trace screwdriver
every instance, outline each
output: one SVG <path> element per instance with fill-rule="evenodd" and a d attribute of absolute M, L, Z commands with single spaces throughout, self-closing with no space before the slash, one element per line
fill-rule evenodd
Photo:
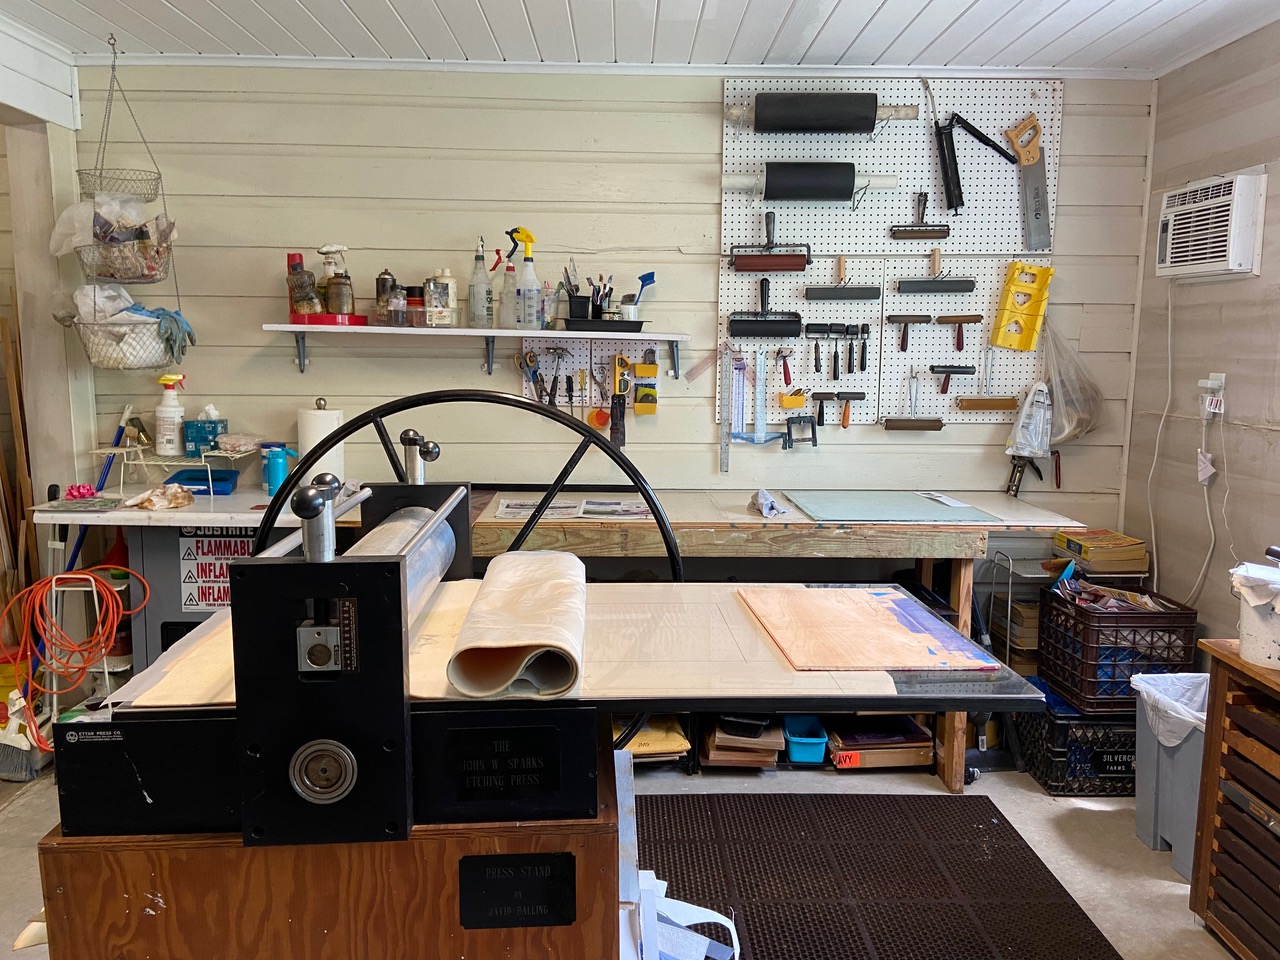
<path fill-rule="evenodd" d="M 574 406 L 574 390 L 572 377 L 566 374 L 565 381 L 565 386 L 570 415 L 575 417 Z"/>

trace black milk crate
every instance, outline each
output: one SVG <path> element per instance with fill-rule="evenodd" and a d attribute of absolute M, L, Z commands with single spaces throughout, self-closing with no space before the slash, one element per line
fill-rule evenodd
<path fill-rule="evenodd" d="M 1041 677 L 1028 677 L 1028 681 L 1046 693 L 1047 710 L 1042 713 L 1013 713 L 1010 718 L 1018 737 L 1027 771 L 1051 796 L 1133 796 L 1135 792 L 1134 758 L 1136 749 L 1136 714 L 1105 716 L 1085 716 L 1050 691 Z"/>
<path fill-rule="evenodd" d="M 1039 628 L 1040 674 L 1061 697 L 1077 709 L 1085 713 L 1134 712 L 1137 699 L 1129 681 L 1132 675 L 1184 672 L 1194 665 L 1197 611 L 1150 591 L 1134 590 L 1156 598 L 1176 608 L 1168 612 L 1101 612 L 1084 609 L 1050 588 L 1042 586 Z"/>

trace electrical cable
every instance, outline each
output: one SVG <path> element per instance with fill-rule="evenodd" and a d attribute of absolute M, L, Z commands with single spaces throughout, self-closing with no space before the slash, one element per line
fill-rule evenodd
<path fill-rule="evenodd" d="M 1221 474 L 1223 479 L 1224 489 L 1224 495 L 1221 506 L 1221 513 L 1224 523 L 1224 528 L 1227 534 L 1229 551 L 1236 565 L 1241 563 L 1234 547 L 1234 536 L 1230 527 L 1227 511 L 1227 507 L 1230 491 L 1227 449 L 1225 438 L 1225 404 L 1223 409 L 1219 414 L 1219 431 L 1221 448 L 1222 464 Z"/>
<path fill-rule="evenodd" d="M 1206 515 L 1209 527 L 1210 536 L 1205 558 L 1197 578 L 1190 592 L 1183 604 L 1189 606 L 1194 603 L 1203 588 L 1216 545 L 1216 533 L 1210 500 L 1208 479 L 1202 483 Z M 1208 421 L 1202 419 L 1202 437 L 1200 450 L 1207 453 L 1207 443 Z"/>
<path fill-rule="evenodd" d="M 146 580 L 133 570 L 113 565 L 89 567 L 72 575 L 62 574 L 43 578 L 16 594 L 0 613 L 0 624 L 9 623 L 11 611 L 18 607 L 18 639 L 15 647 L 0 646 L 0 663 L 14 664 L 16 672 L 25 664 L 29 688 L 48 695 L 62 694 L 78 688 L 96 665 L 106 657 L 115 640 L 122 618 L 141 612 L 149 600 L 150 590 Z M 51 602 L 56 580 L 69 577 L 87 577 L 97 595 L 97 618 L 84 641 L 77 641 L 68 635 L 59 624 Z M 118 571 L 126 573 L 141 584 L 144 596 L 136 608 L 127 609 L 115 584 L 93 571 Z M 31 697 L 27 698 L 26 709 L 27 735 L 34 745 L 47 753 L 53 748 L 40 732 Z M 46 683 L 50 675 L 62 678 L 66 684 L 45 687 L 36 677 L 41 667 L 46 671 Z"/>
<path fill-rule="evenodd" d="M 1174 281 L 1170 280 L 1168 287 L 1167 296 L 1166 378 L 1167 392 L 1165 405 L 1160 419 L 1156 435 L 1151 467 L 1147 481 L 1148 518 L 1149 522 L 1151 547 L 1151 570 L 1152 590 L 1158 593 L 1159 583 L 1159 570 L 1157 534 L 1152 495 L 1153 478 L 1158 464 L 1162 435 L 1172 402 L 1173 391 L 1172 386 L 1172 333 L 1173 311 L 1173 291 Z"/>

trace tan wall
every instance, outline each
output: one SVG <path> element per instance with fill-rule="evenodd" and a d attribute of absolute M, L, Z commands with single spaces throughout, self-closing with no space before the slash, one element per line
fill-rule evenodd
<path fill-rule="evenodd" d="M 452 385 L 516 391 L 520 383 L 508 360 L 491 379 L 481 373 L 479 343 L 417 339 L 311 339 L 314 367 L 298 375 L 289 337 L 260 328 L 284 319 L 283 254 L 333 241 L 347 243 L 358 295 L 370 295 L 373 276 L 385 265 L 403 279 L 446 264 L 466 282 L 477 232 L 495 246 L 503 230 L 518 222 L 537 233 L 540 277 L 551 278 L 571 253 L 583 267 L 625 278 L 653 268 L 659 284 L 644 296 L 655 328 L 693 334 L 683 359 L 687 370 L 714 349 L 722 90 L 718 78 L 697 78 L 150 67 L 124 70 L 122 80 L 163 169 L 182 237 L 179 264 L 184 308 L 201 338 L 183 369 L 190 375 L 189 410 L 213 399 L 237 427 L 284 440 L 294 436 L 296 409 L 320 394 L 350 413 L 404 394 Z M 1079 344 L 1109 399 L 1103 429 L 1065 451 L 1062 493 L 1029 479 L 1027 498 L 1100 525 L 1117 523 L 1152 87 L 1145 81 L 1070 81 L 1066 83 L 1053 318 Z M 718 474 L 713 377 L 661 381 L 660 415 L 628 426 L 627 452 L 657 486 L 825 486 L 999 489 L 1007 476 L 1006 425 L 952 426 L 940 435 L 888 435 L 874 427 L 824 431 L 820 449 L 796 454 L 736 448 L 730 475 Z M 551 478 L 572 447 L 565 434 L 524 420 L 482 412 L 441 424 L 412 423 L 445 443 L 436 474 L 485 481 L 533 481 Z M 150 410 L 157 390 L 147 375 L 98 373 L 99 435 L 106 440 L 125 401 Z M 104 70 L 83 69 L 80 76 L 84 113 L 80 157 L 92 156 L 103 103 Z M 370 479 L 384 469 L 371 439 L 348 447 L 349 472 Z M 145 163 L 137 143 L 119 143 L 111 154 L 114 163 Z M 574 478 L 616 479 L 593 454 Z M 117 112 L 115 134 L 126 142 L 134 137 Z"/>
<path fill-rule="evenodd" d="M 1153 489 L 1160 551 L 1160 591 L 1180 600 L 1187 596 L 1202 565 L 1209 539 L 1202 489 L 1195 479 L 1195 454 L 1201 439 L 1197 381 L 1214 371 L 1227 373 L 1225 424 L 1213 423 L 1208 444 L 1222 468 L 1225 458 L 1231 488 L 1227 513 L 1235 539 L 1235 552 L 1241 559 L 1261 561 L 1264 547 L 1280 542 L 1280 497 L 1277 490 L 1276 413 L 1280 398 L 1276 369 L 1280 350 L 1280 300 L 1276 299 L 1280 269 L 1280 99 L 1275 92 L 1280 81 L 1280 23 L 1256 32 L 1159 80 L 1152 183 L 1152 217 L 1148 229 L 1125 523 L 1126 532 L 1144 537 L 1148 531 L 1146 486 L 1160 414 L 1165 404 L 1166 310 L 1168 281 L 1154 279 L 1154 244 L 1159 196 L 1167 188 L 1265 163 L 1271 178 L 1261 278 L 1176 286 L 1173 292 L 1173 402 L 1164 433 Z M 1210 486 L 1212 511 L 1219 536 L 1198 608 L 1210 636 L 1235 636 L 1239 602 L 1230 593 L 1227 571 L 1233 564 L 1221 512 L 1226 488 L 1219 477 Z"/>

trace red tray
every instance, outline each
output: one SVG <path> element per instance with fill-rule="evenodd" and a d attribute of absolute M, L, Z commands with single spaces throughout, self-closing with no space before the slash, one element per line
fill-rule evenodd
<path fill-rule="evenodd" d="M 302 314 L 290 313 L 290 323 L 298 325 L 362 326 L 368 326 L 368 315 L 332 314 L 325 313 L 317 314 Z"/>

